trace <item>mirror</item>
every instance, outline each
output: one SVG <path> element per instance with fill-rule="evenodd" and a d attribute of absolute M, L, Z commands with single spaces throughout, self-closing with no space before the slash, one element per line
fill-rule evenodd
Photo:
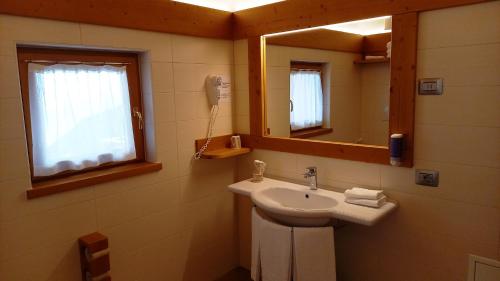
<path fill-rule="evenodd" d="M 390 70 L 391 30 L 392 16 L 381 17 L 313 28 L 304 30 L 265 35 L 266 48 L 265 73 L 266 80 L 265 111 L 265 123 L 268 137 L 295 138 L 381 146 L 388 147 L 389 134 Z"/>

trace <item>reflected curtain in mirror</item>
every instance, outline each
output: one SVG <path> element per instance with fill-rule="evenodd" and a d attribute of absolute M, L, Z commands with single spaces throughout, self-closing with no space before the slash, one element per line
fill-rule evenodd
<path fill-rule="evenodd" d="M 323 120 L 323 98 L 321 78 L 321 72 L 310 70 L 300 70 L 292 69 L 290 75 L 290 96 L 292 104 L 290 118 L 291 131 L 314 127 L 322 126 Z"/>

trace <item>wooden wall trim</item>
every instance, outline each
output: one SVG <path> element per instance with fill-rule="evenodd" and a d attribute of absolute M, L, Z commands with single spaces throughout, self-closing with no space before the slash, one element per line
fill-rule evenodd
<path fill-rule="evenodd" d="M 266 62 L 265 53 L 265 46 L 266 42 L 264 37 L 257 36 L 259 37 L 253 37 L 248 39 L 248 51 L 249 73 L 249 92 L 250 128 L 250 134 L 256 136 L 261 136 L 265 134 L 264 128 L 266 127 L 265 106 L 265 84 Z"/>
<path fill-rule="evenodd" d="M 393 16 L 392 44 L 391 59 L 391 88 L 390 111 L 390 133 L 404 133 L 403 165 L 409 167 L 413 166 L 415 101 L 416 87 L 417 40 L 418 36 L 418 13 L 408 13 L 405 14 Z"/>
<path fill-rule="evenodd" d="M 266 41 L 268 45 L 274 45 L 306 48 L 355 53 L 361 53 L 363 49 L 363 36 L 354 34 L 324 29 L 318 29 L 314 30 L 311 30 L 304 32 L 285 34 L 277 36 L 267 37 Z"/>
<path fill-rule="evenodd" d="M 318 26 L 373 17 L 388 15 L 395 15 L 404 13 L 438 9 L 491 1 L 489 0 L 376 0 L 295 0 L 280 2 L 273 4 L 240 11 L 234 14 L 234 39 L 248 38 L 254 36 Z"/>
<path fill-rule="evenodd" d="M 266 39 L 262 36 L 249 38 L 248 43 L 249 73 L 250 135 L 242 136 L 244 145 L 253 148 L 264 149 L 303 154 L 382 164 L 389 164 L 389 151 L 388 147 L 297 139 L 266 136 L 264 129 L 267 123 L 265 119 L 265 48 Z M 416 61 L 418 29 L 418 16 L 416 12 L 393 16 L 391 70 L 390 117 L 390 133 L 405 133 L 405 142 L 402 167 L 413 167 L 413 150 L 414 128 Z"/>
<path fill-rule="evenodd" d="M 389 152 L 387 147 L 367 145 L 355 145 L 344 143 L 338 143 L 315 140 L 300 139 L 273 137 L 267 137 L 248 135 L 241 135 L 242 143 L 247 147 L 277 151 L 309 155 L 342 159 L 356 161 L 383 164 L 389 164 Z"/>
<path fill-rule="evenodd" d="M 168 33 L 215 38 L 232 39 L 232 13 L 172 1 L 166 0 L 122 0 L 118 1 L 108 0 L 21 0 L 1 0 L 0 5 L 0 14 L 4 14 L 75 22 L 135 29 Z"/>

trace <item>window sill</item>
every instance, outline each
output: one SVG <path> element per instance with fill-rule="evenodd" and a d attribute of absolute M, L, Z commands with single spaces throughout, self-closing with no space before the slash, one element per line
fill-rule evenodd
<path fill-rule="evenodd" d="M 297 138 L 304 139 L 316 136 L 327 134 L 331 133 L 333 130 L 332 128 L 314 128 L 310 129 L 306 129 L 298 131 L 292 132 L 290 133 L 290 137 L 293 138 Z"/>
<path fill-rule="evenodd" d="M 81 188 L 97 184 L 111 181 L 158 171 L 162 169 L 162 163 L 140 162 L 142 163 L 133 163 L 102 170 L 97 170 L 80 174 L 78 174 L 58 179 L 54 179 L 32 184 L 32 189 L 27 190 L 27 198 L 31 199 L 49 195 L 63 192 Z"/>

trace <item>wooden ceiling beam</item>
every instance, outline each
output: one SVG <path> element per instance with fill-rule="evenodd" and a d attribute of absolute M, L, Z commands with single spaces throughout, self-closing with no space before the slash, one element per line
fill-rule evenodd
<path fill-rule="evenodd" d="M 166 0 L 61 0 L 1 0 L 0 5 L 0 14 L 5 14 L 48 19 L 83 23 L 118 27 L 195 36 L 217 38 L 232 39 L 232 13 Z"/>
<path fill-rule="evenodd" d="M 290 0 L 240 11 L 234 13 L 234 39 L 248 38 L 261 35 L 318 26 L 342 22 L 382 16 L 424 11 L 483 2 L 487 2 L 489 0 L 377 0 Z"/>

